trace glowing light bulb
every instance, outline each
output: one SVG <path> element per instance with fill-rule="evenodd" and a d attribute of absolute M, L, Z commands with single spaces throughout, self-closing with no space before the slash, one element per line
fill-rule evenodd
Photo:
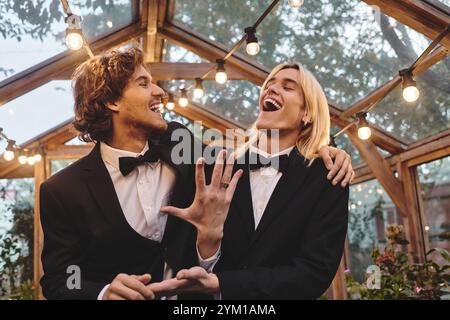
<path fill-rule="evenodd" d="M 224 84 L 227 80 L 227 74 L 223 71 L 219 72 L 217 72 L 215 76 L 215 80 L 220 84 Z"/>
<path fill-rule="evenodd" d="M 169 110 L 173 110 L 175 106 L 174 102 L 170 102 L 170 101 L 166 104 L 166 108 Z"/>
<path fill-rule="evenodd" d="M 180 106 L 185 107 L 188 105 L 188 99 L 183 97 L 181 98 L 180 98 L 178 102 Z"/>
<path fill-rule="evenodd" d="M 196 83 L 195 88 L 193 94 L 195 98 L 199 99 L 203 97 L 204 95 L 204 90 L 202 84 L 202 80 L 198 78 L 197 80 L 196 78 Z"/>
<path fill-rule="evenodd" d="M 403 89 L 403 98 L 408 102 L 416 102 L 419 97 L 420 93 L 416 86 L 408 86 Z"/>
<path fill-rule="evenodd" d="M 74 50 L 78 50 L 82 48 L 83 44 L 83 39 L 81 33 L 77 30 L 76 29 L 72 30 L 68 29 L 66 37 L 66 44 L 69 49 Z"/>
<path fill-rule="evenodd" d="M 366 140 L 370 138 L 371 136 L 371 129 L 368 127 L 360 127 L 358 130 L 358 137 L 363 140 Z"/>
<path fill-rule="evenodd" d="M 36 161 L 34 157 L 35 156 L 32 156 L 27 158 L 27 163 L 30 165 L 34 165 Z"/>
<path fill-rule="evenodd" d="M 245 28 L 246 38 L 247 42 L 246 51 L 249 55 L 255 55 L 259 53 L 260 49 L 256 35 L 256 29 L 252 27 L 247 27 L 249 28 Z"/>
<path fill-rule="evenodd" d="M 21 154 L 18 158 L 19 163 L 22 164 L 26 164 L 28 160 L 28 157 L 22 154 L 22 156 Z"/>
<path fill-rule="evenodd" d="M 36 162 L 40 162 L 42 159 L 42 158 L 41 154 L 38 153 L 34 155 L 34 158 Z"/>
<path fill-rule="evenodd" d="M 304 3 L 304 0 L 289 0 L 289 3 L 291 7 L 297 9 L 301 7 Z"/>
<path fill-rule="evenodd" d="M 185 89 L 181 89 L 181 95 L 178 101 L 178 103 L 181 107 L 185 107 L 187 106 L 189 102 L 187 96 L 187 90 Z"/>
<path fill-rule="evenodd" d="M 217 82 L 220 84 L 224 84 L 227 80 L 227 75 L 224 67 L 225 61 L 221 59 L 219 59 L 215 62 L 217 62 L 217 66 L 215 78 L 216 82 Z"/>
<path fill-rule="evenodd" d="M 7 151 L 6 150 L 4 154 L 4 158 L 6 161 L 10 161 L 14 159 L 14 152 L 9 150 L 8 150 Z"/>
<path fill-rule="evenodd" d="M 259 46 L 258 42 L 251 42 L 247 44 L 246 48 L 246 52 L 250 55 L 256 55 L 258 54 L 260 50 L 260 46 Z"/>

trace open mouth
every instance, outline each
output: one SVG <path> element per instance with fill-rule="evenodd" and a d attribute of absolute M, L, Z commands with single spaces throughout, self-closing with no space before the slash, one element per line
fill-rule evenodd
<path fill-rule="evenodd" d="M 269 98 L 268 98 L 263 101 L 263 111 L 270 112 L 272 112 L 280 110 L 282 107 L 282 105 L 278 102 L 273 99 Z"/>
<path fill-rule="evenodd" d="M 164 106 L 161 102 L 157 102 L 152 104 L 149 106 L 150 111 L 157 113 L 162 113 L 164 108 Z"/>

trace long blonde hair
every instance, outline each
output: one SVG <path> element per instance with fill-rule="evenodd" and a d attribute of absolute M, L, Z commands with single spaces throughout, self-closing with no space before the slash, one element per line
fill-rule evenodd
<path fill-rule="evenodd" d="M 328 145 L 329 141 L 330 121 L 328 103 L 324 92 L 321 86 L 312 73 L 310 72 L 299 63 L 282 63 L 273 68 L 261 87 L 261 93 L 259 99 L 259 103 L 261 104 L 262 95 L 269 80 L 280 71 L 284 69 L 288 69 L 292 68 L 298 70 L 298 82 L 304 96 L 305 106 L 305 115 L 309 123 L 305 126 L 302 125 L 299 129 L 299 136 L 296 143 L 296 146 L 300 154 L 303 155 L 308 162 L 309 167 L 319 155 L 319 151 L 321 147 Z"/>

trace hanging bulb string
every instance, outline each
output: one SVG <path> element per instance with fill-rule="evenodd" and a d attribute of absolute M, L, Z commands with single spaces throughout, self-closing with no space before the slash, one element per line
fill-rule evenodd
<path fill-rule="evenodd" d="M 255 30 L 273 9 L 275 6 L 281 0 L 273 0 L 271 3 L 251 27 Z M 247 33 L 243 33 L 245 34 L 240 38 L 240 40 L 233 45 L 233 46 L 222 59 L 224 61 L 228 60 L 245 41 L 247 37 Z M 217 63 L 212 67 L 204 74 L 200 77 L 198 77 L 202 80 L 205 80 L 210 74 L 216 70 L 217 64 Z M 194 82 L 184 89 L 188 90 L 192 88 L 195 84 Z"/>
<path fill-rule="evenodd" d="M 4 140 L 7 142 L 7 146 L 5 152 L 9 151 L 14 152 L 14 154 L 18 153 L 21 155 L 27 155 L 27 158 L 31 158 L 34 157 L 39 154 L 41 155 L 44 153 L 44 149 L 42 145 L 41 145 L 37 148 L 24 148 L 16 144 L 16 141 L 8 137 L 4 132 L 3 128 L 0 128 L 0 140 Z M 14 156 L 12 158 L 8 159 L 8 161 L 13 160 Z M 31 163 L 33 164 L 36 162 L 41 160 L 37 160 L 33 162 Z"/>
<path fill-rule="evenodd" d="M 93 58 L 94 56 L 94 55 L 83 33 L 80 27 L 81 37 L 83 41 L 83 46 L 90 58 Z M 73 13 L 67 0 L 61 0 L 61 3 L 63 7 L 64 11 L 68 17 L 72 15 L 73 15 Z"/>
<path fill-rule="evenodd" d="M 15 144 L 15 140 L 8 138 L 8 136 L 4 133 L 3 128 L 0 128 L 0 140 L 4 139 L 9 145 L 11 143 L 9 142 L 14 142 L 14 145 L 11 146 L 15 148 L 15 149 L 19 149 L 20 147 Z"/>
<path fill-rule="evenodd" d="M 446 35 L 450 33 L 450 23 L 430 44 L 425 50 L 409 68 L 403 69 L 399 71 L 400 78 L 402 78 L 400 84 L 404 84 L 408 76 L 413 83 L 415 87 L 415 82 L 413 79 L 413 72 L 423 61 L 436 47 L 442 40 Z M 382 100 L 396 88 L 398 87 L 396 86 L 387 91 L 375 101 L 368 106 L 363 112 L 367 114 Z M 345 127 L 342 131 L 345 131 L 349 128 Z M 414 99 L 410 101 L 415 101 Z"/>

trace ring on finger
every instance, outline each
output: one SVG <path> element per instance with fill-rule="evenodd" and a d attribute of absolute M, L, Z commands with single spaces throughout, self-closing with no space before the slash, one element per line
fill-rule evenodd
<path fill-rule="evenodd" d="M 220 186 L 226 189 L 229 187 L 229 183 L 225 182 L 221 182 L 220 185 Z"/>

